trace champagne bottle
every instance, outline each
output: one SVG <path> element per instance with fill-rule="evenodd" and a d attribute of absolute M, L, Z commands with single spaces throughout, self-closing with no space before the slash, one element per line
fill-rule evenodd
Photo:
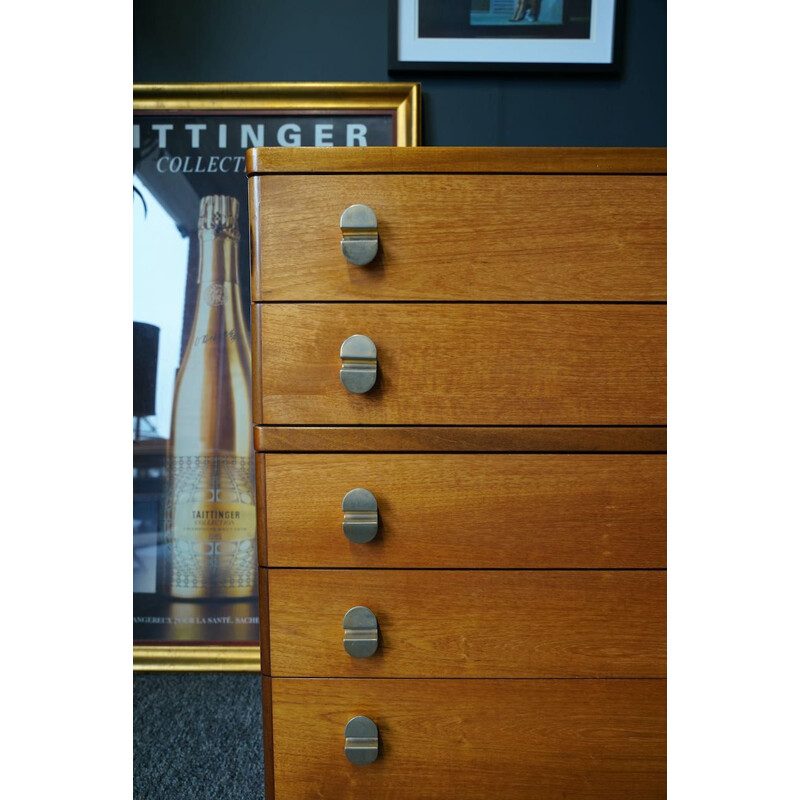
<path fill-rule="evenodd" d="M 165 521 L 166 554 L 162 591 L 171 597 L 188 599 L 249 597 L 256 595 L 256 519 L 250 397 L 251 363 L 249 340 L 245 327 L 238 277 L 238 201 L 232 197 L 212 194 L 201 199 L 198 225 L 199 247 L 198 295 L 191 332 L 176 379 L 168 459 L 168 487 Z"/>

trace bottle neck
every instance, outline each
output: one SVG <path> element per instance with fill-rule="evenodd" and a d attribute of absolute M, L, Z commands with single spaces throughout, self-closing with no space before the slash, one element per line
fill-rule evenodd
<path fill-rule="evenodd" d="M 212 230 L 200 229 L 199 234 L 199 260 L 198 283 L 202 285 L 225 283 L 239 284 L 238 265 L 239 239 L 222 233 L 216 233 Z"/>

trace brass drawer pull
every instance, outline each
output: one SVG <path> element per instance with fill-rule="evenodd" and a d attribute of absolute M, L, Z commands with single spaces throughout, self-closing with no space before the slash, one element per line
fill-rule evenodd
<path fill-rule="evenodd" d="M 342 503 L 342 510 L 344 514 L 342 525 L 345 536 L 354 543 L 365 543 L 373 540 L 378 531 L 378 506 L 376 498 L 368 489 L 357 488 L 348 492 L 344 497 Z"/>
<path fill-rule="evenodd" d="M 378 727 L 371 718 L 364 716 L 357 716 L 350 719 L 345 728 L 345 755 L 351 763 L 358 765 L 367 765 L 377 760 L 379 744 Z"/>
<path fill-rule="evenodd" d="M 344 634 L 343 643 L 345 651 L 353 658 L 366 658 L 371 656 L 377 651 L 378 643 L 378 625 L 376 617 L 370 609 L 363 606 L 357 606 L 350 609 L 345 615 L 343 621 Z"/>
<path fill-rule="evenodd" d="M 373 341 L 368 336 L 357 334 L 350 337 L 343 342 L 340 349 L 340 356 L 342 363 L 340 374 L 341 382 L 349 392 L 362 394 L 368 391 L 374 386 L 377 376 L 377 349 Z"/>
<path fill-rule="evenodd" d="M 358 266 L 364 266 L 370 263 L 377 254 L 379 240 L 377 226 L 377 217 L 374 211 L 368 206 L 361 204 L 355 204 L 347 208 L 342 214 L 340 220 L 340 226 L 342 237 L 340 245 L 342 253 L 347 261 Z"/>

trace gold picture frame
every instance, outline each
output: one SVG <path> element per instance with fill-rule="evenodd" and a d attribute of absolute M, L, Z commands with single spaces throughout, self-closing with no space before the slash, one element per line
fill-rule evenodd
<path fill-rule="evenodd" d="M 192 212 L 197 219 L 195 199 L 208 193 L 233 194 L 231 181 L 235 181 L 235 193 L 244 198 L 240 204 L 242 248 L 248 248 L 246 185 L 244 149 L 254 146 L 419 146 L 421 91 L 419 83 L 305 83 L 186 83 L 133 85 L 134 136 L 134 198 L 151 220 L 164 210 L 175 237 L 192 240 Z M 165 503 L 169 415 L 158 410 L 171 404 L 171 394 L 156 388 L 174 383 L 175 356 L 162 358 L 157 332 L 164 341 L 164 327 L 137 309 L 137 237 L 134 225 L 134 326 L 157 330 L 152 369 L 152 409 L 137 398 L 137 339 L 134 335 L 134 535 L 133 670 L 138 671 L 196 671 L 259 672 L 260 650 L 258 643 L 257 601 L 252 597 L 235 605 L 244 616 L 217 617 L 195 602 L 187 616 L 175 616 L 176 602 L 159 593 L 158 572 L 164 538 L 162 509 Z M 188 257 L 182 256 L 186 278 L 179 308 L 173 303 L 174 329 L 183 326 L 183 345 L 186 339 L 186 319 L 192 316 L 190 287 L 193 282 L 191 244 Z M 238 629 L 232 622 L 229 637 L 220 619 L 243 620 Z M 141 296 L 164 295 L 158 287 L 141 290 Z M 244 271 L 250 260 L 241 256 L 239 265 Z M 214 622 L 196 630 L 192 626 L 200 622 Z M 157 369 L 164 369 L 166 377 L 156 378 Z M 160 272 L 173 271 L 174 260 Z"/>
<path fill-rule="evenodd" d="M 320 114 L 327 112 L 354 112 L 385 113 L 394 115 L 396 134 L 395 146 L 419 146 L 421 131 L 421 87 L 420 83 L 378 82 L 350 83 L 301 82 L 297 83 L 206 83 L 133 84 L 133 113 L 185 112 L 232 113 L 252 112 Z"/>

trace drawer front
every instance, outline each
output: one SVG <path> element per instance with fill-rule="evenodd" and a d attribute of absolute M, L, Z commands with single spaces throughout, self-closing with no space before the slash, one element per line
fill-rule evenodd
<path fill-rule="evenodd" d="M 666 573 L 662 571 L 559 571 L 307 570 L 269 569 L 269 603 L 271 675 L 290 677 L 450 677 L 473 678 L 596 677 L 663 677 L 666 673 Z M 377 618 L 379 650 L 369 657 L 351 657 L 343 645 L 343 618 L 355 606 L 367 606 Z"/>
<path fill-rule="evenodd" d="M 258 306 L 255 335 L 257 388 L 254 407 L 255 424 L 322 425 L 326 424 L 535 425 L 660 425 L 666 423 L 666 307 L 661 305 L 384 304 L 267 304 Z M 339 381 L 341 343 L 355 333 L 369 336 L 377 347 L 378 379 L 366 394 L 352 394 Z"/>
<path fill-rule="evenodd" d="M 505 800 L 604 800 L 664 798 L 666 794 L 666 682 L 662 680 L 571 681 L 450 681 L 274 679 L 264 687 L 272 695 L 275 796 L 277 800 L 312 798 L 407 800 L 485 800 L 490 797 Z M 378 725 L 379 757 L 369 765 L 353 765 L 344 754 L 344 730 L 348 720 L 365 714 Z"/>
<path fill-rule="evenodd" d="M 444 175 L 276 175 L 253 178 L 259 199 L 254 300 L 351 300 L 666 301 L 666 176 Z M 349 264 L 340 252 L 340 215 L 349 205 L 358 203 L 369 205 L 377 213 L 380 248 L 376 259 L 365 268 Z"/>
<path fill-rule="evenodd" d="M 666 567 L 666 456 L 626 454 L 311 454 L 259 454 L 266 494 L 266 525 L 260 526 L 260 550 L 271 567 L 533 568 Z M 375 539 L 357 545 L 343 534 L 343 497 L 355 488 L 366 488 L 377 498 L 379 525 Z"/>

